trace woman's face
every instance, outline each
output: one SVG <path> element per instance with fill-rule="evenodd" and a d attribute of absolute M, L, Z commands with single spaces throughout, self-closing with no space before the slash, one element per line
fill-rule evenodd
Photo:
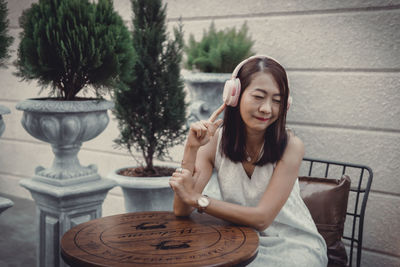
<path fill-rule="evenodd" d="M 245 124 L 248 131 L 265 131 L 269 125 L 273 123 L 278 119 L 281 100 L 280 90 L 274 78 L 270 73 L 260 72 L 254 74 L 253 78 L 249 86 L 244 89 L 240 103 L 240 114 Z"/>

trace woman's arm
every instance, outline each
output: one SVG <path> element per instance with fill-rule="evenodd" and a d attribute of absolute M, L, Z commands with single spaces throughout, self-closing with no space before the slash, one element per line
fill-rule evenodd
<path fill-rule="evenodd" d="M 265 230 L 273 221 L 287 200 L 292 190 L 297 177 L 301 162 L 304 155 L 304 145 L 300 139 L 290 134 L 287 147 L 281 160 L 278 162 L 270 181 L 261 199 L 256 207 L 247 207 L 222 201 L 211 199 L 210 203 L 205 212 L 216 217 L 235 223 L 252 227 L 260 231 Z M 197 207 L 197 199 L 202 195 L 198 192 L 192 191 L 186 194 L 184 189 L 178 187 L 176 191 L 186 204 L 193 207 Z"/>
<path fill-rule="evenodd" d="M 200 121 L 191 125 L 188 137 L 185 145 L 183 158 L 181 166 L 185 171 L 186 178 L 181 182 L 192 191 L 201 193 L 208 182 L 212 174 L 214 158 L 218 138 L 217 129 L 222 123 L 221 119 L 216 121 L 217 117 L 225 109 L 225 104 L 223 104 L 212 114 L 208 121 Z M 175 215 L 180 216 L 188 216 L 193 211 L 193 207 L 182 201 L 179 195 L 174 194 L 174 203 L 173 207 Z M 174 190 L 174 182 L 170 183 L 171 186 Z"/>
<path fill-rule="evenodd" d="M 213 155 L 215 155 L 215 149 L 213 149 L 214 145 L 216 148 L 217 134 L 215 139 L 214 137 L 207 145 L 199 148 L 185 146 L 184 157 L 181 165 L 185 172 L 187 176 L 185 181 L 190 183 L 187 187 L 193 187 L 193 191 L 200 195 L 207 184 L 212 174 L 213 168 Z M 175 215 L 180 216 L 186 216 L 190 215 L 194 208 L 190 205 L 186 203 L 175 193 L 174 196 L 174 205 L 173 207 Z"/>

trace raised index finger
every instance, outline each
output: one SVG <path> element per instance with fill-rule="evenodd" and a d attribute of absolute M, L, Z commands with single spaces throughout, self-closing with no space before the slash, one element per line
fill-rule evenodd
<path fill-rule="evenodd" d="M 213 112 L 213 113 L 208 120 L 209 122 L 213 123 L 222 112 L 225 109 L 226 105 L 224 102 L 217 110 Z"/>

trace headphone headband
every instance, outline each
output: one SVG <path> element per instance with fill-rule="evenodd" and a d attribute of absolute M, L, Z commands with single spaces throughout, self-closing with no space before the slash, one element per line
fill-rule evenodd
<path fill-rule="evenodd" d="M 232 79 L 237 78 L 238 73 L 243 65 L 245 65 L 248 61 L 259 58 L 260 59 L 264 59 L 266 58 L 271 59 L 277 62 L 279 62 L 278 61 L 268 56 L 264 55 L 254 55 L 244 60 L 238 64 L 235 68 L 232 73 Z"/>

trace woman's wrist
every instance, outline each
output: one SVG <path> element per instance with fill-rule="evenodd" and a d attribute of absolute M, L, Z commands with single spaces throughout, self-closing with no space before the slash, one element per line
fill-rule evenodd
<path fill-rule="evenodd" d="M 198 202 L 198 200 L 202 195 L 198 193 L 196 193 L 192 195 L 186 204 L 187 204 L 192 207 L 197 208 L 198 206 L 197 200 Z"/>
<path fill-rule="evenodd" d="M 199 147 L 195 147 L 186 145 L 184 149 L 184 153 L 183 158 L 181 162 L 181 166 L 182 168 L 190 170 L 193 174 L 194 171 L 196 159 L 197 154 Z"/>
<path fill-rule="evenodd" d="M 184 157 L 187 153 L 187 156 L 194 156 L 196 155 L 198 150 L 199 150 L 200 146 L 196 146 L 188 144 L 186 144 L 184 148 Z"/>
<path fill-rule="evenodd" d="M 186 142 L 185 147 L 186 148 L 190 149 L 197 150 L 200 148 L 200 145 L 197 145 L 191 144 L 188 142 Z"/>

